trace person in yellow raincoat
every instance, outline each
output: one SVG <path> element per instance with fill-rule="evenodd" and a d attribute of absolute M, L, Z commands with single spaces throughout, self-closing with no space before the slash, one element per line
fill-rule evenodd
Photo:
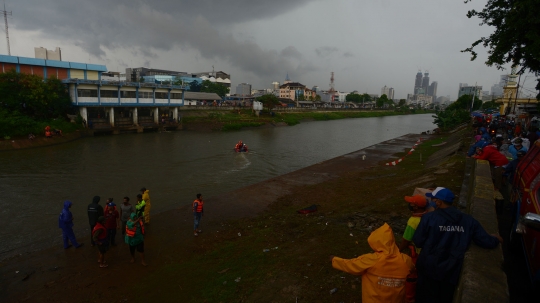
<path fill-rule="evenodd" d="M 150 222 L 150 215 L 151 203 L 149 194 L 149 190 L 148 190 L 144 187 L 140 190 L 142 194 L 142 200 L 144 200 L 146 204 L 145 206 L 144 213 L 144 222 L 145 224 L 149 224 Z"/>
<path fill-rule="evenodd" d="M 387 303 L 400 303 L 405 302 L 405 283 L 407 275 L 415 268 L 410 257 L 400 252 L 396 244 L 392 229 L 386 222 L 384 225 L 372 232 L 368 239 L 368 243 L 375 252 L 362 255 L 354 259 L 344 259 L 337 257 L 331 256 L 332 266 L 337 269 L 355 275 L 362 275 L 362 303 L 368 303 L 376 302 Z"/>

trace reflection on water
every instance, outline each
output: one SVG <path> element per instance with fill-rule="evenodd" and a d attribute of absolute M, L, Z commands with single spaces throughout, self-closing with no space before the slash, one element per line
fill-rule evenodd
<path fill-rule="evenodd" d="M 72 200 L 76 234 L 80 237 L 86 236 L 87 223 L 86 208 L 94 195 L 102 196 L 102 206 L 106 198 L 113 197 L 119 204 L 124 196 L 128 196 L 134 201 L 139 189 L 143 186 L 150 189 L 153 213 L 191 203 L 196 193 L 200 192 L 209 197 L 277 176 L 396 137 L 409 133 L 416 133 L 435 128 L 431 114 L 374 118 L 350 119 L 319 122 L 307 122 L 291 127 L 256 129 L 235 132 L 213 133 L 190 132 L 186 131 L 124 135 L 87 138 L 62 145 L 34 149 L 0 153 L 0 190 L 3 194 L 0 200 L 0 260 L 13 252 L 23 251 L 51 242 L 61 246 L 61 233 L 57 226 L 57 219 L 65 200 Z M 249 146 L 250 153 L 235 153 L 233 147 L 240 138 Z"/>

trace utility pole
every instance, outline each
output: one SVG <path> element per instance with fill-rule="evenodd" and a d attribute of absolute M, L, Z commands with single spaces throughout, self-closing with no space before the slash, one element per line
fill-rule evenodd
<path fill-rule="evenodd" d="M 7 17 L 8 15 L 11 16 L 12 14 L 11 10 L 10 12 L 6 11 L 5 2 L 4 0 L 4 9 L 0 11 L 4 16 L 5 24 L 6 39 L 7 41 L 8 55 L 10 55 L 11 57 L 10 46 L 9 38 L 8 25 L 8 21 Z"/>
<path fill-rule="evenodd" d="M 514 116 L 516 114 L 515 110 L 516 108 L 517 102 L 519 91 L 519 87 L 521 75 L 521 74 L 520 72 L 517 85 L 516 89 L 516 93 L 515 100 L 513 108 L 513 112 Z"/>
<path fill-rule="evenodd" d="M 473 96 L 472 101 L 471 108 L 470 112 L 474 111 L 473 110 L 475 98 L 477 91 L 477 82 L 475 82 L 475 87 Z"/>

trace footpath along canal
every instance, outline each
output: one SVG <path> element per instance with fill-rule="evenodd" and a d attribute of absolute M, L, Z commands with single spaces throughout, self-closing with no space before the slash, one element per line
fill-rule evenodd
<path fill-rule="evenodd" d="M 126 245 L 120 245 L 106 253 L 110 267 L 104 270 L 97 267 L 97 251 L 89 247 L 68 251 L 55 247 L 10 260 L 2 264 L 2 291 L 9 300 L 71 302 L 145 302 L 149 300 L 167 302 L 278 302 L 299 300 L 297 302 L 359 302 L 361 286 L 358 279 L 333 270 L 328 259 L 329 254 L 351 257 L 370 251 L 366 241 L 371 227 L 388 221 L 398 235 L 402 232 L 409 213 L 402 197 L 411 194 L 414 187 L 445 186 L 458 193 L 464 172 L 464 158 L 458 155 L 427 162 L 429 156 L 441 148 L 431 146 L 450 139 L 442 137 L 429 138 L 407 157 L 407 152 L 423 135 L 405 135 L 252 185 L 208 198 L 206 202 L 206 214 L 203 218 L 203 234 L 193 238 L 191 231 L 192 218 L 188 205 L 158 214 L 149 228 L 145 242 L 147 267 L 129 263 L 129 253 Z M 311 215 L 297 215 L 295 210 L 312 204 L 319 204 L 319 211 Z M 395 166 L 384 166 L 388 162 L 402 157 L 406 160 Z M 338 292 L 332 295 L 328 291 L 338 287 Z M 454 136 L 453 143 L 460 140 L 459 134 Z"/>

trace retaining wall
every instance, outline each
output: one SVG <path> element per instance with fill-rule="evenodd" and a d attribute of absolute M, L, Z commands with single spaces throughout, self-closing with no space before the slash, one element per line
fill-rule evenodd
<path fill-rule="evenodd" d="M 503 270 L 503 263 L 504 261 L 502 248 L 500 245 L 494 249 L 485 249 L 471 243 L 470 249 L 466 252 L 463 267 L 459 284 L 454 297 L 454 303 L 459 303 L 488 302 L 492 303 L 499 302 L 509 302 L 509 294 L 506 274 Z M 487 232 L 492 234 L 498 233 L 498 226 L 494 196 L 494 189 L 492 181 L 489 162 L 484 160 L 477 160 L 470 175 L 474 178 L 474 185 L 469 189 L 473 191 L 470 196 L 469 207 L 471 215 L 478 220 Z"/>

